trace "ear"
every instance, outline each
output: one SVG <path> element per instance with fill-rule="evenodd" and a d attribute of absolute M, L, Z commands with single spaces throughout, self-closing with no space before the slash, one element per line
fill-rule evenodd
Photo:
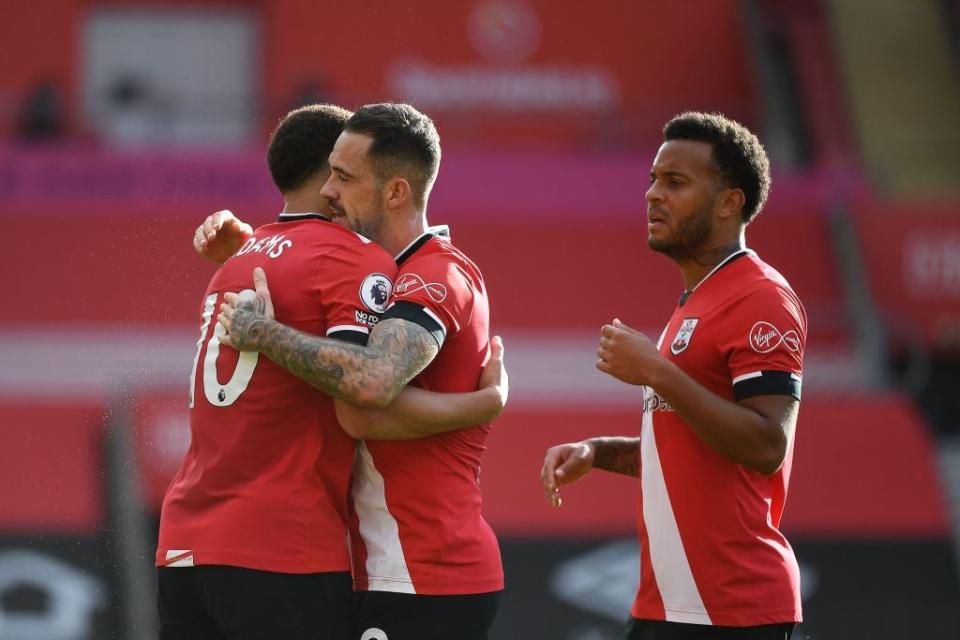
<path fill-rule="evenodd" d="M 726 219 L 734 217 L 742 221 L 742 213 L 745 202 L 745 194 L 740 188 L 723 188 L 717 195 L 717 210 L 718 216 L 722 219 Z"/>
<path fill-rule="evenodd" d="M 412 195 L 411 187 L 406 179 L 402 177 L 394 177 L 387 181 L 383 189 L 385 204 L 386 208 L 399 208 L 404 206 L 409 202 Z"/>

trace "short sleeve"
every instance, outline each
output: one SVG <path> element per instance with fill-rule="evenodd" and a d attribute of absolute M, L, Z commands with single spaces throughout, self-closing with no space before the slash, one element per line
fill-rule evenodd
<path fill-rule="evenodd" d="M 724 318 L 723 338 L 719 344 L 726 357 L 733 384 L 734 397 L 737 401 L 757 395 L 791 395 L 799 400 L 801 395 L 803 360 L 807 329 L 806 314 L 800 302 L 790 289 L 770 281 L 764 281 L 762 285 L 748 291 L 733 305 Z"/>
<path fill-rule="evenodd" d="M 455 260 L 445 254 L 433 254 L 419 259 L 414 258 L 405 263 L 398 274 L 389 309 L 384 315 L 384 319 L 397 317 L 420 324 L 433 335 L 441 346 L 448 335 L 454 334 L 469 323 L 473 308 L 474 290 L 470 280 Z"/>
<path fill-rule="evenodd" d="M 364 345 L 370 332 L 386 309 L 392 289 L 396 268 L 394 260 L 381 248 L 371 242 L 360 245 L 344 247 L 332 252 L 323 258 L 316 276 L 326 321 L 326 336 Z"/>

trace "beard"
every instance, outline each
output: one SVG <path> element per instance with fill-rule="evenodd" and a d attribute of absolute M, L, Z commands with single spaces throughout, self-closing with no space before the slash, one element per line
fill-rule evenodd
<path fill-rule="evenodd" d="M 382 210 L 377 209 L 369 212 L 361 219 L 356 219 L 351 226 L 354 231 L 371 240 L 378 241 L 383 224 L 383 214 Z"/>
<path fill-rule="evenodd" d="M 705 207 L 692 213 L 681 221 L 671 235 L 666 238 L 648 237 L 648 245 L 652 250 L 662 253 L 675 260 L 687 259 L 695 256 L 712 234 L 713 226 L 713 213 L 711 207 Z"/>
<path fill-rule="evenodd" d="M 353 231 L 367 238 L 375 241 L 379 241 L 384 219 L 384 212 L 381 206 L 382 200 L 382 191 L 378 190 L 368 208 L 363 214 L 355 216 L 346 216 L 349 220 L 348 227 Z"/>

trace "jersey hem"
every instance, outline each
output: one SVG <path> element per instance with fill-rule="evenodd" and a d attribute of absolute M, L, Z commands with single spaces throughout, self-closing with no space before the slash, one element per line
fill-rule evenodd
<path fill-rule="evenodd" d="M 297 560 L 282 560 L 236 553 L 189 550 L 193 560 L 193 566 L 210 565 L 223 565 L 279 573 L 300 574 L 338 572 L 351 572 L 350 563 L 346 559 L 342 562 L 320 561 L 306 562 L 301 559 Z M 180 568 L 176 566 L 170 566 L 165 558 L 165 549 L 159 549 L 155 558 L 156 566 L 162 568 Z"/>
<path fill-rule="evenodd" d="M 773 624 L 779 624 L 798 623 L 802 622 L 802 614 L 792 609 L 767 613 L 746 615 L 740 614 L 720 613 L 713 611 L 702 612 L 697 610 L 698 615 L 705 615 L 709 617 L 711 626 L 738 627 L 748 627 Z M 632 606 L 630 614 L 635 618 L 642 620 L 648 620 L 667 621 L 667 616 L 663 612 L 680 616 L 689 616 L 693 611 L 688 609 L 672 608 L 665 607 L 659 610 L 652 610 L 642 609 Z"/>
<path fill-rule="evenodd" d="M 419 595 L 469 595 L 502 591 L 505 587 L 503 576 L 493 580 L 461 581 L 456 584 L 416 581 L 390 577 L 359 576 L 354 578 L 354 591 L 377 591 L 407 593 L 413 593 Z"/>

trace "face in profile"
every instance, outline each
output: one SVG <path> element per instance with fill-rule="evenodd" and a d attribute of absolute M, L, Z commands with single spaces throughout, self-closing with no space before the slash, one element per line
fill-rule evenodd
<path fill-rule="evenodd" d="M 714 206 L 720 187 L 718 174 L 712 159 L 712 148 L 708 143 L 686 140 L 670 140 L 661 146 L 654 160 L 650 175 L 650 187 L 646 193 L 648 229 L 648 247 L 678 260 L 694 257 L 707 244 L 713 233 L 714 217 Z"/>
<path fill-rule="evenodd" d="M 379 239 L 383 224 L 384 214 L 382 185 L 367 154 L 373 141 L 370 136 L 345 131 L 339 137 L 331 153 L 329 160 L 332 173 L 320 192 L 328 201 L 333 221 L 375 241 Z"/>

